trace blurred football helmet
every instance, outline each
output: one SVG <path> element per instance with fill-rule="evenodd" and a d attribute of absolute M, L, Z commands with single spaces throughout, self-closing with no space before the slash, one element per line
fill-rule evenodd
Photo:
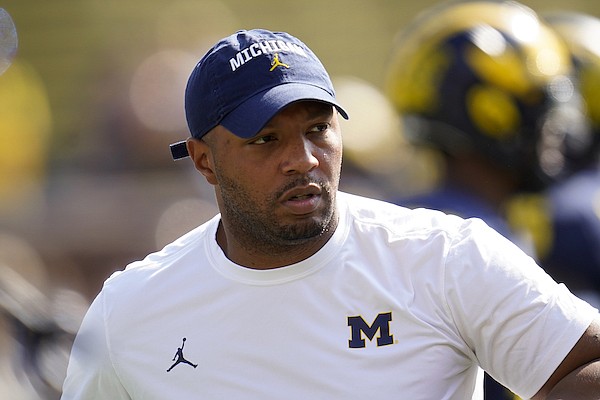
<path fill-rule="evenodd" d="M 585 109 L 593 131 L 593 141 L 582 162 L 597 161 L 600 151 L 600 41 L 600 19 L 590 15 L 580 13 L 564 11 L 558 11 L 541 15 L 559 34 L 566 42 L 572 57 L 576 73 L 576 80 L 584 101 Z"/>
<path fill-rule="evenodd" d="M 570 173 L 571 158 L 578 157 L 587 146 L 591 136 L 581 106 L 581 98 L 571 78 L 572 66 L 568 50 L 555 32 L 541 21 L 534 11 L 516 2 L 481 0 L 443 3 L 421 14 L 398 35 L 391 57 L 386 84 L 387 93 L 406 124 L 404 131 L 411 142 L 430 145 L 454 157 L 467 150 L 478 152 L 501 167 L 514 171 L 519 178 L 523 189 L 539 189 Z"/>

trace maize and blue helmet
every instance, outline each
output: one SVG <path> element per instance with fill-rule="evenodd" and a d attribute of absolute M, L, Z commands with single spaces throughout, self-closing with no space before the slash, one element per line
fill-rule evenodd
<path fill-rule="evenodd" d="M 558 35 L 530 9 L 517 2 L 481 1 L 446 2 L 421 14 L 399 34 L 392 55 L 386 83 L 387 92 L 406 125 L 404 132 L 413 143 L 430 145 L 449 155 L 457 155 L 464 151 L 476 151 L 498 165 L 515 172 L 524 189 L 538 189 L 569 174 L 573 163 L 588 146 L 591 137 L 581 104 L 581 98 L 572 79 L 572 64 L 568 49 Z"/>

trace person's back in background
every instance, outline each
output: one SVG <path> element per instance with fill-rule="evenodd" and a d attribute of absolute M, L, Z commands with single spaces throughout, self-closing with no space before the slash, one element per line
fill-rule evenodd
<path fill-rule="evenodd" d="M 466 217 L 478 217 L 520 246 L 533 257 L 538 258 L 538 242 L 529 229 L 531 224 L 512 218 L 521 216 L 536 217 L 530 212 L 532 203 L 541 215 L 546 215 L 541 196 L 549 186 L 570 176 L 576 167 L 573 161 L 581 158 L 590 139 L 590 132 L 575 82 L 571 77 L 573 70 L 568 50 L 558 35 L 530 9 L 513 2 L 474 1 L 445 3 L 427 10 L 399 33 L 392 57 L 386 85 L 388 95 L 405 124 L 404 133 L 413 144 L 431 148 L 439 154 L 442 179 L 430 191 L 414 194 L 399 193 L 393 201 L 404 206 L 432 208 Z M 513 397 L 488 377 L 486 387 L 486 399 L 503 399 Z"/>

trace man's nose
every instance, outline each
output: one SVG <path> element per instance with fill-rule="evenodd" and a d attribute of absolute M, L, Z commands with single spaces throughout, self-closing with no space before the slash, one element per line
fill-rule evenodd
<path fill-rule="evenodd" d="M 319 161 L 316 155 L 316 146 L 309 140 L 305 137 L 291 142 L 285 152 L 285 157 L 282 161 L 282 169 L 285 174 L 296 174 L 294 173 L 304 174 L 319 166 Z"/>

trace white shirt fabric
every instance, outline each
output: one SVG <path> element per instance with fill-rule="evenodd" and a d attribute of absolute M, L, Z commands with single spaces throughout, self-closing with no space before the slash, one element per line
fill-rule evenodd
<path fill-rule="evenodd" d="M 367 398 L 420 399 L 483 399 L 481 367 L 525 399 L 537 392 L 597 315 L 597 310 L 572 295 L 564 285 L 557 284 L 521 250 L 477 219 L 464 219 L 429 210 L 414 210 L 339 192 L 340 223 L 333 236 L 317 254 L 297 264 L 270 270 L 252 270 L 230 262 L 215 241 L 219 215 L 176 241 L 110 277 L 88 311 L 73 347 L 62 399 L 363 399 Z"/>

